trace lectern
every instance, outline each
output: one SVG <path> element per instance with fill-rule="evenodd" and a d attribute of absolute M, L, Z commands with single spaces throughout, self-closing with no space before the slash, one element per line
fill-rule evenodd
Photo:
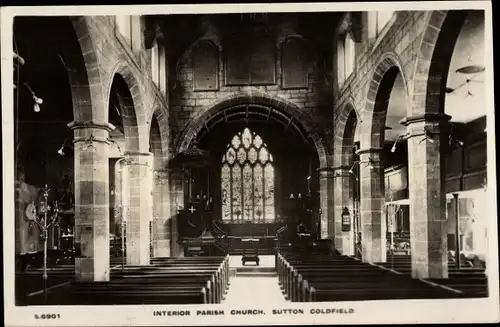
<path fill-rule="evenodd" d="M 255 262 L 258 266 L 260 261 L 259 256 L 259 239 L 255 239 L 251 238 L 252 239 L 242 239 L 243 254 L 242 257 L 242 263 L 244 266 L 247 261 Z"/>

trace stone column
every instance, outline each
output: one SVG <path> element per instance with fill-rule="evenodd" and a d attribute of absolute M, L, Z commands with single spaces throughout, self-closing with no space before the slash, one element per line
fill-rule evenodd
<path fill-rule="evenodd" d="M 170 243 L 171 249 L 171 256 L 177 257 L 184 256 L 184 251 L 182 245 L 178 243 L 179 239 L 178 229 L 179 209 L 184 208 L 184 183 L 183 176 L 182 172 L 172 171 L 170 175 L 171 186 L 170 187 L 170 200 L 172 204 L 171 209 L 171 239 Z"/>
<path fill-rule="evenodd" d="M 108 123 L 98 123 L 90 121 L 74 121 L 67 125 L 74 131 L 75 189 L 75 246 L 76 250 L 75 267 L 75 280 L 80 281 L 109 281 L 110 277 L 109 202 L 109 132 L 113 130 L 114 126 Z"/>
<path fill-rule="evenodd" d="M 153 253 L 153 257 L 167 257 L 171 256 L 171 217 L 169 181 L 169 170 L 156 170 L 154 175 L 153 196 L 153 218 L 152 231 Z"/>
<path fill-rule="evenodd" d="M 444 158 L 442 151 L 447 145 L 447 134 L 442 132 L 445 125 L 451 117 L 443 114 L 425 114 L 420 116 L 408 117 L 402 123 L 407 126 L 408 138 L 409 180 L 410 222 L 412 269 L 412 277 L 417 278 L 448 278 L 448 268 L 446 222 L 446 200 Z"/>
<path fill-rule="evenodd" d="M 123 169 L 126 186 L 122 189 L 127 194 L 124 206 L 126 221 L 126 260 L 128 265 L 148 265 L 150 262 L 150 232 L 149 225 L 152 220 L 152 185 L 153 181 L 152 160 L 152 153 L 147 153 L 128 152 L 124 154 L 126 159 Z"/>
<path fill-rule="evenodd" d="M 320 223 L 321 239 L 330 239 L 334 242 L 334 199 L 333 195 L 334 185 L 334 172 L 332 168 L 327 167 L 323 168 L 318 168 L 319 175 L 320 199 L 320 204 L 321 214 Z"/>
<path fill-rule="evenodd" d="M 359 155 L 360 203 L 361 234 L 362 244 L 362 262 L 386 262 L 387 255 L 386 230 L 387 229 L 384 211 L 385 192 L 384 191 L 384 169 L 381 160 L 382 148 L 358 149 L 357 154 Z"/>
<path fill-rule="evenodd" d="M 354 255 L 354 223 L 353 192 L 353 188 L 355 180 L 355 176 L 349 173 L 350 167 L 343 167 L 334 168 L 335 172 L 334 193 L 334 213 L 335 229 L 334 227 L 335 235 L 335 248 L 341 253 L 345 255 Z M 347 207 L 351 215 L 351 226 L 350 231 L 342 232 L 342 214 L 345 207 Z"/>

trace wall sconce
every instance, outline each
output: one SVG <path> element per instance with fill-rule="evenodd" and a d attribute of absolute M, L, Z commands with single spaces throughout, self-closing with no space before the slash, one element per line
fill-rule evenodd
<path fill-rule="evenodd" d="M 368 158 L 368 160 L 364 161 L 355 161 L 352 165 L 349 171 L 350 174 L 354 174 L 354 166 L 357 164 L 365 163 L 367 168 L 368 166 L 370 169 L 374 169 L 374 162 L 372 158 Z"/>
<path fill-rule="evenodd" d="M 24 83 L 24 85 L 31 93 L 33 98 L 34 104 L 34 108 L 33 106 L 34 112 L 36 112 L 37 113 L 41 111 L 40 105 L 43 104 L 43 99 L 38 97 L 34 92 L 29 86 L 27 83 Z"/>
<path fill-rule="evenodd" d="M 61 146 L 57 152 L 59 155 L 64 156 L 65 154 L 64 150 L 67 146 L 67 140 L 68 142 L 67 138 L 66 141 L 65 139 Z"/>
<path fill-rule="evenodd" d="M 436 142 L 430 137 L 434 134 L 433 133 L 429 131 L 425 126 L 424 129 L 424 138 L 419 141 L 419 144 L 427 140 L 431 143 L 433 144 Z"/>
<path fill-rule="evenodd" d="M 464 143 L 460 140 L 457 138 L 457 134 L 455 131 L 455 125 L 452 123 L 450 123 L 450 128 L 448 138 L 449 136 L 449 145 L 450 147 L 456 145 L 460 146 L 458 147 L 463 147 Z"/>
<path fill-rule="evenodd" d="M 407 139 L 406 138 L 410 135 L 407 133 L 403 135 L 399 135 L 395 141 L 390 151 L 392 152 L 390 153 L 394 153 L 396 151 L 397 143 L 401 140 Z"/>

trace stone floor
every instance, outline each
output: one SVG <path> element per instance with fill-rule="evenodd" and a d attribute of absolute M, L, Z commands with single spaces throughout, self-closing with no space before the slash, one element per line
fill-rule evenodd
<path fill-rule="evenodd" d="M 224 301 L 221 303 L 234 305 L 252 307 L 261 306 L 266 304 L 277 305 L 287 303 L 279 286 L 277 277 L 275 273 L 269 274 L 268 271 L 275 268 L 274 256 L 269 255 L 265 256 L 259 256 L 260 260 L 259 267 L 253 263 L 249 263 L 244 266 L 241 263 L 241 256 L 230 256 L 230 269 L 241 271 L 241 267 L 245 267 L 244 271 L 244 275 L 240 275 L 236 272 L 230 279 L 230 286 Z"/>

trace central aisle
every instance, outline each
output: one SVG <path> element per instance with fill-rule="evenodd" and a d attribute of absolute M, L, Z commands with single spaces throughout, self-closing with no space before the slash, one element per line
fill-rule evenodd
<path fill-rule="evenodd" d="M 245 267 L 241 263 L 241 256 L 230 256 L 230 268 L 233 272 L 230 281 L 230 286 L 225 299 L 221 303 L 226 304 L 254 307 L 269 303 L 273 305 L 277 305 L 287 303 L 280 288 L 274 266 L 274 256 L 261 256 L 260 266 L 253 265 L 253 263 L 248 263 Z"/>

